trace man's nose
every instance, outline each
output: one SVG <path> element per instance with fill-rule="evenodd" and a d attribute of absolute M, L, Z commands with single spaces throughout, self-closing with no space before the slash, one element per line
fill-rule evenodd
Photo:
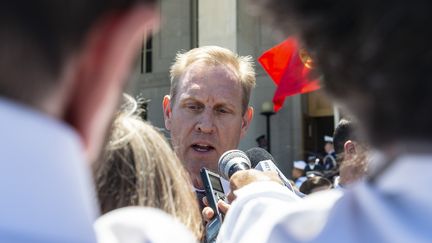
<path fill-rule="evenodd" d="M 196 130 L 203 133 L 212 133 L 214 130 L 214 116 L 213 112 L 209 109 L 206 109 L 205 111 L 201 113 L 197 122 L 196 126 Z"/>

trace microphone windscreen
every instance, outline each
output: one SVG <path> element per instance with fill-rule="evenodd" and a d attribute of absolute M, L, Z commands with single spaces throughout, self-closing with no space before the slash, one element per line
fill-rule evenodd
<path fill-rule="evenodd" d="M 272 155 L 262 148 L 257 147 L 255 148 L 249 149 L 246 153 L 249 158 L 251 162 L 252 167 L 261 171 L 276 171 L 279 176 L 279 177 L 286 187 L 295 193 L 295 191 L 291 185 L 290 182 L 281 171 L 277 168 L 276 163 Z"/>
<path fill-rule="evenodd" d="M 230 169 L 231 169 L 233 165 L 245 165 L 249 168 L 246 169 L 251 169 L 251 163 L 248 157 L 243 151 L 239 150 L 230 150 L 223 153 L 218 162 L 218 169 L 221 176 L 228 180 L 229 180 L 230 175 Z"/>
<path fill-rule="evenodd" d="M 263 148 L 255 147 L 256 148 L 252 148 L 246 151 L 246 154 L 249 159 L 251 162 L 252 169 L 253 168 L 255 168 L 259 162 L 267 160 L 269 160 L 275 163 L 273 156 L 264 149 Z"/>

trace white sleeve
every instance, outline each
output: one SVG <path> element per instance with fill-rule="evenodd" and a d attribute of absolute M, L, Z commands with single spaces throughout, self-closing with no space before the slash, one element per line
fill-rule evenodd
<path fill-rule="evenodd" d="M 230 208 L 225 218 L 218 236 L 218 242 L 230 242 L 234 243 L 249 242 L 265 242 L 274 226 L 282 215 L 280 209 L 289 206 L 288 203 L 303 200 L 285 187 L 275 182 L 265 181 L 267 182 L 258 182 L 252 183 L 234 192 L 237 197 Z"/>
<path fill-rule="evenodd" d="M 198 242 L 191 232 L 178 220 L 160 209 L 145 207 L 132 206 L 114 210 L 102 216 L 94 222 L 94 227 L 98 241 L 101 243 L 137 243 L 150 242 L 154 243 L 165 242 L 192 243 L 192 242 Z"/>
<path fill-rule="evenodd" d="M 340 199 L 343 194 L 342 190 L 333 190 L 314 193 L 302 199 L 297 196 L 285 187 L 273 182 L 254 182 L 235 192 L 237 198 L 233 203 L 226 216 L 218 237 L 218 242 L 241 243 L 253 242 L 257 243 L 262 242 L 279 242 L 300 241 L 302 242 L 310 240 L 317 236 L 325 226 L 329 212 L 336 201 Z M 282 228 L 284 232 L 276 232 L 272 230 L 277 227 Z"/>

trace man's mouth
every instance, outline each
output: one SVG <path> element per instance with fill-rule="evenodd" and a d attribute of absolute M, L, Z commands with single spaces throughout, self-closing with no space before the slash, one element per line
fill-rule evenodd
<path fill-rule="evenodd" d="M 215 148 L 209 145 L 203 144 L 193 144 L 192 147 L 195 151 L 200 152 L 208 152 L 214 149 Z"/>

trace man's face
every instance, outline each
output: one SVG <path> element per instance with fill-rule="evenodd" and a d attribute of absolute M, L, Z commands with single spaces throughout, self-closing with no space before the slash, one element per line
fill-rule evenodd
<path fill-rule="evenodd" d="M 326 143 L 324 147 L 326 153 L 332 153 L 334 151 L 334 147 L 332 143 Z"/>
<path fill-rule="evenodd" d="M 249 125 L 253 113 L 252 108 L 248 108 L 244 115 L 242 111 L 242 88 L 233 71 L 223 65 L 211 66 L 196 63 L 191 65 L 180 79 L 178 85 L 178 90 L 175 100 L 170 100 L 170 106 L 167 101 L 170 97 L 165 97 L 164 104 L 165 126 L 171 133 L 172 142 L 174 149 L 180 160 L 184 163 L 190 174 L 195 185 L 200 187 L 199 170 L 204 167 L 217 172 L 217 163 L 219 158 L 225 151 L 237 148 L 240 140 L 245 134 Z"/>
<path fill-rule="evenodd" d="M 292 178 L 295 180 L 301 177 L 302 175 L 303 177 L 304 171 L 305 170 L 296 169 L 298 168 L 293 168 L 292 171 Z"/>

